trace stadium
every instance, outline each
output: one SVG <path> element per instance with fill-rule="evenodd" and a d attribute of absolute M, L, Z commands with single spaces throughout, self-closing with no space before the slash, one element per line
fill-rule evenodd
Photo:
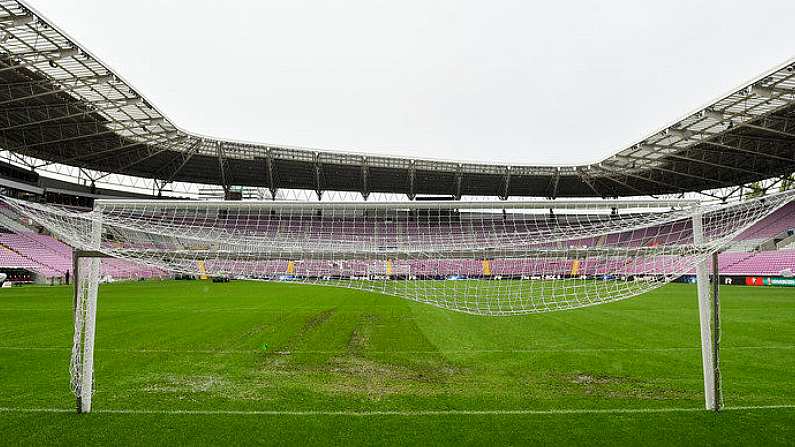
<path fill-rule="evenodd" d="M 0 437 L 8 444 L 142 443 L 483 444 L 489 443 L 672 444 L 788 444 L 795 435 L 795 354 L 795 59 L 785 62 L 600 161 L 591 164 L 558 166 L 444 160 L 251 143 L 206 136 L 178 127 L 129 82 L 24 1 L 0 0 L 0 279 L 0 378 Z"/>

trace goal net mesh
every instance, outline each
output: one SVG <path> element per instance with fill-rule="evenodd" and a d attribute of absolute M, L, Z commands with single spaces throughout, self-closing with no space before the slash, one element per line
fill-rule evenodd
<path fill-rule="evenodd" d="M 483 315 L 514 315 L 570 309 L 621 300 L 641 294 L 694 271 L 695 265 L 728 244 L 742 232 L 794 198 L 792 191 L 758 199 L 722 204 L 702 204 L 692 201 L 403 202 L 389 203 L 119 201 L 97 201 L 92 212 L 81 212 L 60 207 L 6 199 L 11 206 L 34 220 L 77 249 L 95 251 L 174 272 L 203 276 L 289 281 L 366 290 L 399 297 L 457 311 Z M 100 226 L 101 235 L 91 230 Z"/>

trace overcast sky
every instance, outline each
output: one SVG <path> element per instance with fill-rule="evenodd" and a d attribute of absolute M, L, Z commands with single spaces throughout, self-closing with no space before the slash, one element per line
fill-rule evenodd
<path fill-rule="evenodd" d="M 30 4 L 114 69 L 180 127 L 203 134 L 237 140 L 421 157 L 545 164 L 571 164 L 596 161 L 640 139 L 795 55 L 792 31 L 795 1 L 614 1 L 589 2 L 348 0 L 344 1 L 256 0 L 30 0 Z"/>

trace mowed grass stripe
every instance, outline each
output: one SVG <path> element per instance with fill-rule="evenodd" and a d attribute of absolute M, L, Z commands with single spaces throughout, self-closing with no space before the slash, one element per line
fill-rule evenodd
<path fill-rule="evenodd" d="M 361 350 L 360 353 L 377 354 L 496 354 L 521 354 L 544 353 L 568 353 L 629 352 L 637 352 L 700 351 L 701 347 L 631 347 L 621 348 L 608 347 L 603 348 L 537 349 L 489 350 L 461 350 L 403 351 L 399 350 L 389 351 Z M 112 348 L 95 348 L 96 351 L 123 353 L 184 354 L 206 354 L 210 355 L 239 354 L 262 354 L 262 349 L 242 350 L 185 350 L 163 349 L 134 349 Z M 39 351 L 70 351 L 72 347 L 66 346 L 59 347 L 51 346 L 0 346 L 0 350 Z M 721 351 L 740 350 L 790 350 L 795 349 L 795 345 L 786 345 L 784 346 L 721 346 Z M 342 354 L 348 352 L 341 350 L 298 350 L 287 352 L 272 351 L 271 354 L 284 356 L 298 354 Z"/>

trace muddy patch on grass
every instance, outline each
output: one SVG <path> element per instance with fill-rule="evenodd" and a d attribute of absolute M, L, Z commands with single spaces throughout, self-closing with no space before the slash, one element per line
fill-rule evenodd
<path fill-rule="evenodd" d="M 209 375 L 183 376 L 181 375 L 166 375 L 151 383 L 144 387 L 144 392 L 159 393 L 207 393 L 222 387 L 228 383 L 225 379 L 219 376 Z"/>
<path fill-rule="evenodd" d="M 360 319 L 358 324 L 352 331 L 347 346 L 347 350 L 349 354 L 359 353 L 367 349 L 370 344 L 370 340 L 372 335 L 373 326 L 378 323 L 378 316 L 371 314 L 364 314 Z"/>
<path fill-rule="evenodd" d="M 321 385 L 324 392 L 332 394 L 363 394 L 373 400 L 377 400 L 387 395 L 399 393 L 406 390 L 406 382 L 411 380 L 412 371 L 407 368 L 379 362 L 356 356 L 340 356 L 332 359 L 322 368 L 325 372 L 330 373 L 331 379 Z"/>
<path fill-rule="evenodd" d="M 257 381 L 250 378 L 244 378 L 233 380 L 220 376 L 212 375 L 165 375 L 150 380 L 143 388 L 143 392 L 155 394 L 165 394 L 173 396 L 180 400 L 188 400 L 195 401 L 205 399 L 209 396 L 231 400 L 237 400 L 258 401 L 273 400 L 272 393 L 272 383 Z"/>
<path fill-rule="evenodd" d="M 379 400 L 389 395 L 402 394 L 438 394 L 445 384 L 449 383 L 461 370 L 440 358 L 436 362 L 420 364 L 407 360 L 388 359 L 381 355 L 368 353 L 375 328 L 379 322 L 378 315 L 364 314 L 352 330 L 345 351 L 331 358 L 321 368 L 324 375 L 330 379 L 321 384 L 321 388 L 324 392 L 332 394 L 352 394 L 366 397 L 371 400 Z"/>
<path fill-rule="evenodd" d="M 598 397 L 612 399 L 670 400 L 689 399 L 696 397 L 693 393 L 687 390 L 676 388 L 666 383 L 646 381 L 636 378 L 625 376 L 616 376 L 600 374 L 577 373 L 563 378 L 563 382 L 572 385 L 567 387 L 570 394 L 582 394 L 592 397 Z"/>
<path fill-rule="evenodd" d="M 419 368 L 414 365 L 399 365 L 355 355 L 341 355 L 333 358 L 321 368 L 324 376 L 328 379 L 319 384 L 318 389 L 326 393 L 337 395 L 356 395 L 365 397 L 371 400 L 380 400 L 390 395 L 405 394 L 423 395 L 428 396 L 447 392 L 447 386 L 461 370 L 447 365 L 435 367 L 425 367 Z"/>
<path fill-rule="evenodd" d="M 573 383 L 581 385 L 585 385 L 600 384 L 600 385 L 614 383 L 620 383 L 624 381 L 624 378 L 607 376 L 596 376 L 585 374 L 576 374 L 572 380 L 572 384 Z"/>
<path fill-rule="evenodd" d="M 336 352 L 322 352 L 312 356 L 291 355 L 288 347 L 269 353 L 258 371 L 261 377 L 280 378 L 311 392 L 335 396 L 348 396 L 378 401 L 390 395 L 431 395 L 449 392 L 450 385 L 457 382 L 464 371 L 440 356 L 415 359 L 399 356 L 392 357 L 382 351 L 378 344 L 378 328 L 383 322 L 379 315 L 364 312 L 349 328 L 349 336 L 338 345 Z M 333 315 L 333 311 L 313 316 L 292 339 L 301 344 L 300 338 L 319 327 Z"/>

